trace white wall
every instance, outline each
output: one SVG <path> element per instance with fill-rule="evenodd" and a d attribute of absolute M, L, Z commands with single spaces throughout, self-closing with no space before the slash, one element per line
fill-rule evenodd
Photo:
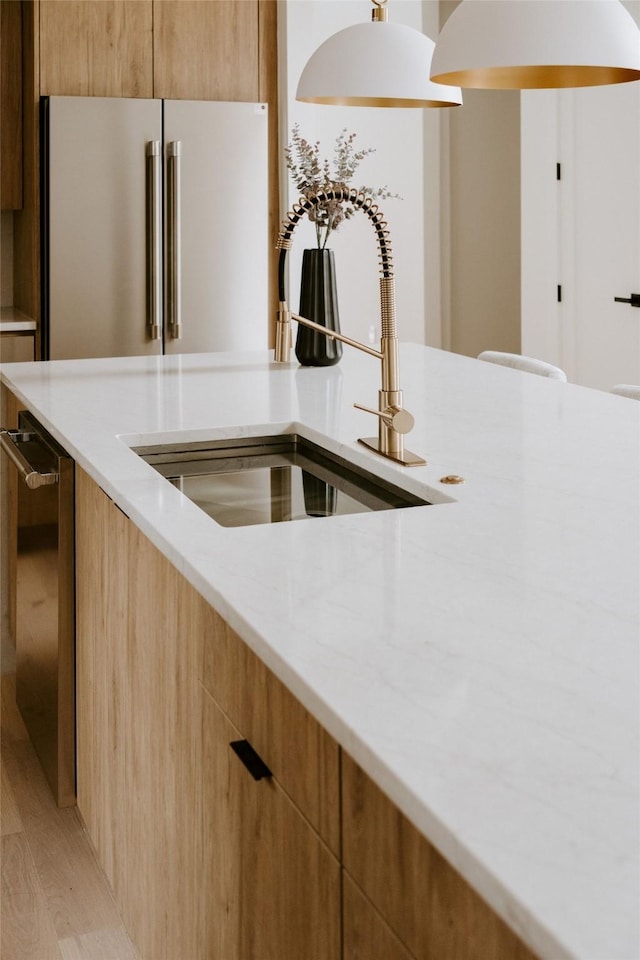
<path fill-rule="evenodd" d="M 520 353 L 520 93 L 512 90 L 471 90 L 463 90 L 464 106 L 450 116 L 449 164 L 450 206 L 450 337 L 446 345 L 455 352 L 473 356 L 486 349 Z"/>
<path fill-rule="evenodd" d="M 353 185 L 386 186 L 402 196 L 403 200 L 384 200 L 380 205 L 389 224 L 395 267 L 398 332 L 401 340 L 440 345 L 439 178 L 439 110 L 394 109 L 328 106 L 295 102 L 297 82 L 308 58 L 327 37 L 349 25 L 371 20 L 372 0 L 289 0 L 280 7 L 281 95 L 281 144 L 289 142 L 292 125 L 298 121 L 302 136 L 311 141 L 320 140 L 322 155 L 332 156 L 335 139 L 343 128 L 357 133 L 357 146 L 375 148 L 376 152 L 362 161 Z M 379 338 L 379 278 L 376 238 L 368 219 L 359 212 L 354 218 L 343 224 L 328 244 L 335 250 L 341 325 L 343 332 L 366 342 Z M 389 19 L 419 29 L 435 39 L 438 20 L 438 0 L 394 0 L 388 5 Z M 293 249 L 289 255 L 290 275 L 289 303 L 294 310 L 298 309 L 301 254 L 304 247 L 316 245 L 313 226 L 304 220 L 296 229 Z M 285 169 L 282 194 L 287 210 L 298 197 Z"/>
<path fill-rule="evenodd" d="M 520 95 L 517 90 L 463 90 L 463 108 L 448 112 L 446 132 L 443 136 L 443 202 L 446 214 L 442 221 L 450 235 L 443 237 L 445 275 L 443 281 L 443 346 L 456 352 L 473 356 L 486 349 L 520 352 Z M 441 0 L 440 9 L 442 27 L 458 4 L 459 0 Z"/>

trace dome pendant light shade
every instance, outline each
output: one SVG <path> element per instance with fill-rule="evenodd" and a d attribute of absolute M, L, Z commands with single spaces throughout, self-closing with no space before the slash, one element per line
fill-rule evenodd
<path fill-rule="evenodd" d="M 512 89 L 577 87 L 619 83 L 640 79 L 640 31 L 631 15 L 618 0 L 462 0 L 445 24 L 438 40 L 432 61 L 431 78 L 438 83 L 457 84 L 464 88 Z"/>
<path fill-rule="evenodd" d="M 324 104 L 375 107 L 447 107 L 460 105 L 463 99 L 459 88 L 433 83 L 428 78 L 434 43 L 422 33 L 406 26 L 387 22 L 385 10 L 381 10 L 378 2 L 378 9 L 374 9 L 372 22 L 354 25 L 343 29 L 326 40 L 309 59 L 300 78 L 296 95 L 296 100 Z"/>

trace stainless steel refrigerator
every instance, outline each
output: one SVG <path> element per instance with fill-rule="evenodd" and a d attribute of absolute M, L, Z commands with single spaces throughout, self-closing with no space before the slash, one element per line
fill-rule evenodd
<path fill-rule="evenodd" d="M 50 359 L 267 348 L 268 322 L 268 211 L 267 105 L 258 103 L 75 97 L 48 97 L 42 104 L 43 181 L 43 359 Z"/>

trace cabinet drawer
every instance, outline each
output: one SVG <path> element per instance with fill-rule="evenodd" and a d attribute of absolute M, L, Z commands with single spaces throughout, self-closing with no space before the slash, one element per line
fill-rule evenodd
<path fill-rule="evenodd" d="M 342 752 L 343 865 L 417 960 L 536 960 L 530 951 L 353 761 Z"/>
<path fill-rule="evenodd" d="M 210 696 L 203 691 L 202 766 L 202 865 L 199 872 L 204 901 L 205 930 L 198 957 L 225 960 L 301 960 L 304 956 L 318 960 L 337 960 L 340 956 L 340 864 L 274 778 L 254 779 L 230 746 L 240 734 Z"/>
<path fill-rule="evenodd" d="M 343 960 L 413 960 L 410 954 L 348 874 L 343 872 L 343 931 L 344 947 Z"/>
<path fill-rule="evenodd" d="M 339 753 L 337 744 L 299 702 L 214 610 L 209 607 L 204 640 L 202 680 L 204 687 L 268 766 L 277 780 L 334 853 L 339 853 Z"/>

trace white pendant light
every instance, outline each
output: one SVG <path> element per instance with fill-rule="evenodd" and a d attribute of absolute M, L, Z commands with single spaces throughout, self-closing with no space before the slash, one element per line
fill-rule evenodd
<path fill-rule="evenodd" d="M 510 89 L 577 87 L 626 82 L 640 79 L 640 31 L 631 15 L 618 0 L 462 0 L 445 24 L 438 40 L 432 61 L 431 77 L 434 81 L 469 88 Z"/>
<path fill-rule="evenodd" d="M 373 0 L 372 21 L 348 27 L 331 36 L 317 49 L 306 64 L 299 81 L 296 100 L 324 104 L 375 107 L 447 107 L 460 105 L 462 101 L 460 88 L 430 82 L 429 72 L 434 43 L 421 32 L 400 24 L 387 22 L 386 0 Z"/>

